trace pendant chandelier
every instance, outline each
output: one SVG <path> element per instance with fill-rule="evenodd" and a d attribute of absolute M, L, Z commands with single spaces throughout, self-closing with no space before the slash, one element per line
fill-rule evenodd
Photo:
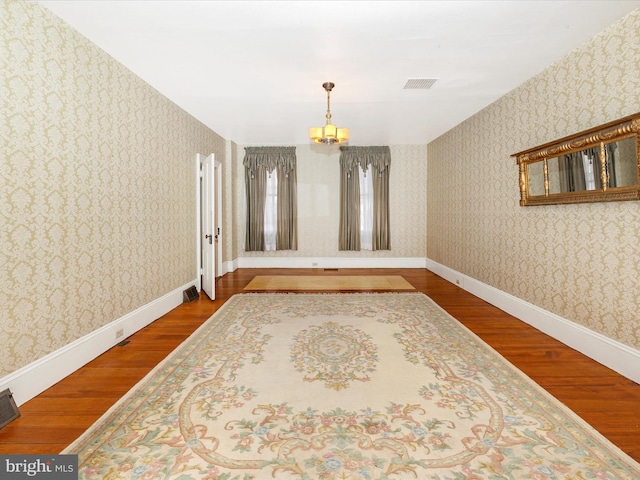
<path fill-rule="evenodd" d="M 331 82 L 326 82 L 322 85 L 327 93 L 327 102 L 326 125 L 323 127 L 309 127 L 309 134 L 310 138 L 314 143 L 321 144 L 319 143 L 327 144 L 346 143 L 349 139 L 349 128 L 338 128 L 333 124 L 331 123 L 330 100 L 330 93 L 335 84 Z"/>

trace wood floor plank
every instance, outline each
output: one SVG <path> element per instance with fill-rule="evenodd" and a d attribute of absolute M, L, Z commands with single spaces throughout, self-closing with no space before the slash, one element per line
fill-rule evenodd
<path fill-rule="evenodd" d="M 257 275 L 401 275 L 419 291 L 427 294 L 443 308 L 541 386 L 566 405 L 634 459 L 640 462 L 640 386 L 454 285 L 424 269 L 343 269 L 326 271 L 322 269 L 240 269 L 216 279 L 216 300 L 212 301 L 203 295 L 193 302 L 183 304 L 130 337 L 127 344 L 114 347 L 46 391 L 20 407 L 21 417 L 0 430 L 0 453 L 58 453 L 85 431 L 101 415 L 215 312 L 232 295 L 243 292 L 245 286 Z"/>
<path fill-rule="evenodd" d="M 66 447 L 66 443 L 30 443 L 26 444 L 23 442 L 14 444 L 8 443 L 0 443 L 0 454 L 15 454 L 17 450 L 21 454 L 42 454 L 43 452 L 50 453 L 56 453 L 61 451 Z M 38 432 L 32 432 L 32 435 L 38 435 Z"/>

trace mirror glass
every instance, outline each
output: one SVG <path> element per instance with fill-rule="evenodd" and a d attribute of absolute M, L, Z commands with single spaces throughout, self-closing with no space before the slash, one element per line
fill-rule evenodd
<path fill-rule="evenodd" d="M 632 186 L 638 184 L 638 168 L 636 160 L 636 152 L 635 137 L 630 137 L 610 144 L 611 155 L 608 158 L 608 165 L 610 165 L 608 172 L 609 188 L 616 187 Z"/>
<path fill-rule="evenodd" d="M 560 166 L 560 160 L 558 157 L 554 157 L 547 160 L 548 167 L 549 187 L 549 193 L 551 194 L 562 193 Z"/>
<path fill-rule="evenodd" d="M 528 165 L 528 192 L 530 196 L 539 196 L 545 194 L 544 187 L 544 180 L 543 161 L 539 161 Z"/>
<path fill-rule="evenodd" d="M 521 206 L 535 205 L 640 199 L 640 147 L 639 143 L 640 127 L 640 113 L 633 115 L 514 155 L 518 162 L 520 173 Z"/>
<path fill-rule="evenodd" d="M 593 191 L 602 187 L 601 178 L 600 147 L 595 147 L 571 153 L 556 158 L 557 170 L 557 192 L 566 192 Z"/>

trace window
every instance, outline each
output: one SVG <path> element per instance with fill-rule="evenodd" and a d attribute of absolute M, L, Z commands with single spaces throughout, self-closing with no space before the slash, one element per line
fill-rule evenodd
<path fill-rule="evenodd" d="M 245 172 L 245 190 L 246 212 L 245 235 L 245 251 L 290 250 L 297 250 L 297 227 L 296 164 L 295 147 L 246 147 L 244 160 Z"/>
<path fill-rule="evenodd" d="M 264 214 L 264 227 L 265 251 L 276 250 L 277 217 L 277 206 L 278 190 L 277 171 L 275 170 L 267 174 L 266 191 L 266 198 Z"/>
<path fill-rule="evenodd" d="M 371 172 L 364 171 L 360 165 L 358 166 L 359 176 L 360 200 L 359 199 L 360 217 L 360 245 L 361 249 L 372 250 L 373 210 L 373 184 Z"/>
<path fill-rule="evenodd" d="M 340 217 L 339 250 L 358 250 L 362 249 L 381 250 L 390 250 L 389 189 L 390 147 L 352 147 L 342 146 L 341 150 L 340 163 L 341 170 L 340 201 Z"/>

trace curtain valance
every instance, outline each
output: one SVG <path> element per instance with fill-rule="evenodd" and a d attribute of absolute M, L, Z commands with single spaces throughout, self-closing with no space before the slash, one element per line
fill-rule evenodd
<path fill-rule="evenodd" d="M 261 168 L 265 168 L 267 172 L 272 172 L 277 166 L 281 166 L 284 174 L 287 175 L 296 167 L 296 147 L 245 147 L 245 155 L 243 164 L 252 174 Z"/>
<path fill-rule="evenodd" d="M 341 153 L 340 160 L 341 169 L 350 174 L 353 169 L 359 165 L 363 171 L 367 171 L 367 166 L 371 165 L 374 170 L 378 173 L 382 173 L 389 168 L 391 161 L 390 148 L 387 146 L 340 146 Z"/>

